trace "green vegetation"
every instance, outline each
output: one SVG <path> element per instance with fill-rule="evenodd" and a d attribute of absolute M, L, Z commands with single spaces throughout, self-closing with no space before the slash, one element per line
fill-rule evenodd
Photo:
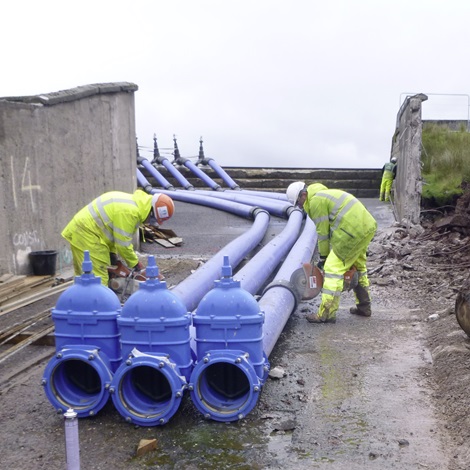
<path fill-rule="evenodd" d="M 470 182 L 470 134 L 463 125 L 458 131 L 452 131 L 446 126 L 431 124 L 423 125 L 422 140 L 423 147 L 421 155 L 423 183 L 422 198 L 432 205 L 442 206 L 452 204 L 462 192 L 462 182 Z"/>

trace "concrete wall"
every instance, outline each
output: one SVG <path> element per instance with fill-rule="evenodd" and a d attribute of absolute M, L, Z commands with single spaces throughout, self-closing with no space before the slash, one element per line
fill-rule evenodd
<path fill-rule="evenodd" d="M 393 186 L 393 193 L 395 216 L 396 220 L 400 222 L 404 221 L 414 224 L 420 224 L 420 210 L 422 183 L 421 170 L 422 126 L 422 102 L 428 99 L 423 93 L 407 98 L 400 108 L 397 118 L 396 130 L 392 142 L 391 156 L 397 157 L 397 174 Z"/>
<path fill-rule="evenodd" d="M 133 83 L 111 83 L 84 86 L 69 90 L 34 96 L 0 98 L 0 240 L 0 273 L 29 274 L 31 270 L 28 252 L 44 250 L 58 250 L 58 269 L 71 264 L 71 254 L 67 243 L 60 235 L 63 228 L 77 211 L 101 193 L 110 190 L 134 191 L 136 187 L 136 144 L 134 92 L 139 88 Z"/>

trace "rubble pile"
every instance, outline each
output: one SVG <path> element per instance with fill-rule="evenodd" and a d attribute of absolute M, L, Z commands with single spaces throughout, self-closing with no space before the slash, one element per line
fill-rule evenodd
<path fill-rule="evenodd" d="M 395 223 L 392 227 L 379 231 L 369 247 L 368 270 L 373 284 L 412 293 L 420 292 L 422 305 L 435 300 L 440 301 L 444 308 L 449 307 L 449 301 L 454 302 L 456 296 L 466 283 L 470 273 L 470 189 L 458 201 L 453 213 L 432 221 L 423 221 L 422 225 L 411 225 L 406 221 Z"/>

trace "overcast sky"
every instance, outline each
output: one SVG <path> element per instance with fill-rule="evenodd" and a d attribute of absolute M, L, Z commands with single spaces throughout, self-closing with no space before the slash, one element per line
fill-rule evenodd
<path fill-rule="evenodd" d="M 244 166 L 350 168 L 380 168 L 389 157 L 398 110 L 407 93 L 429 93 L 429 100 L 423 104 L 423 119 L 468 119 L 470 84 L 470 15 L 470 2 L 466 0 L 221 0 L 83 0 L 74 3 L 61 0 L 16 0 L 2 3 L 0 33 L 2 64 L 0 78 L 0 96 L 18 96 L 52 92 L 94 83 L 123 81 L 136 83 L 140 89 L 135 93 L 137 134 L 142 156 L 150 157 L 155 133 L 162 154 L 170 155 L 175 134 L 182 157 L 198 157 L 199 137 L 203 137 L 205 154 L 224 166 Z"/>

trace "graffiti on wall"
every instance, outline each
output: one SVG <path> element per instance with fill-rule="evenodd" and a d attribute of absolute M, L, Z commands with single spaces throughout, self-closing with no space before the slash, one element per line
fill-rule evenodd
<path fill-rule="evenodd" d="M 13 236 L 13 245 L 16 247 L 20 246 L 21 247 L 25 247 L 33 245 L 39 245 L 40 241 L 36 229 L 31 231 L 27 231 L 20 233 L 15 233 Z"/>
<path fill-rule="evenodd" d="M 26 156 L 22 168 L 15 164 L 14 158 L 12 154 L 10 157 L 11 173 L 11 185 L 14 210 L 21 210 L 20 201 L 29 201 L 32 213 L 36 213 L 38 209 L 36 198 L 38 192 L 41 191 L 41 185 L 34 184 L 33 169 L 30 158 Z M 38 247 L 42 245 L 37 230 L 33 229 L 19 232 L 13 234 L 12 240 L 14 251 L 13 262 L 17 269 L 21 270 L 29 265 L 29 253 L 33 251 L 33 247 Z"/>
<path fill-rule="evenodd" d="M 19 186 L 20 191 L 27 194 L 30 200 L 33 213 L 37 211 L 36 210 L 35 195 L 37 191 L 41 191 L 41 186 L 33 183 L 33 179 L 31 173 L 31 167 L 30 158 L 26 156 L 20 179 L 21 183 Z M 11 156 L 10 161 L 11 166 L 12 184 L 13 202 L 14 200 L 15 209 L 18 208 L 18 203 L 17 184 L 15 176 L 15 169 L 13 156 Z"/>

